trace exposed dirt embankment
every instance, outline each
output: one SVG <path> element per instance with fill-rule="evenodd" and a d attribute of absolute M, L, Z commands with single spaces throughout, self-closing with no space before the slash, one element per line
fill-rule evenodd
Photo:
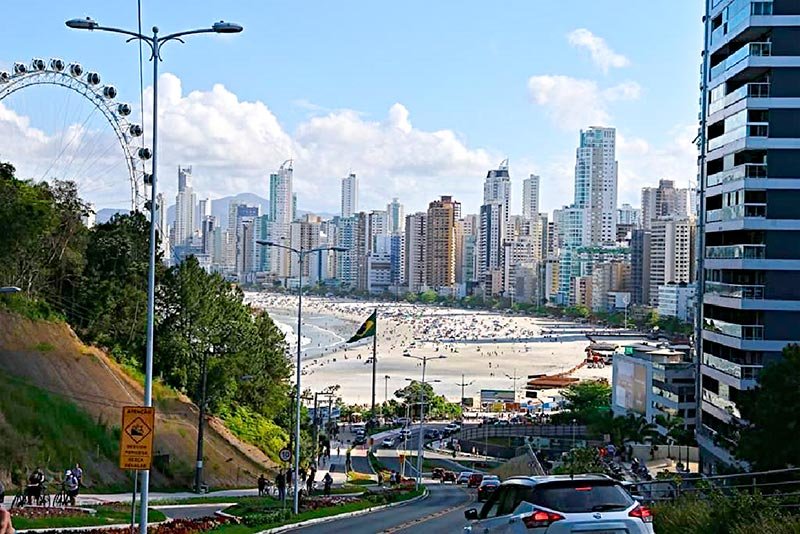
<path fill-rule="evenodd" d="M 28 382 L 46 391 L 72 401 L 96 420 L 105 422 L 111 427 L 120 425 L 122 407 L 128 405 L 142 405 L 144 389 L 115 362 L 100 350 L 84 345 L 66 324 L 32 321 L 0 310 L 0 371 Z M 157 485 L 184 485 L 190 482 L 195 463 L 198 410 L 187 398 L 162 388 L 157 388 L 154 395 L 157 412 L 155 443 L 156 453 L 169 455 L 169 468 L 163 473 L 154 473 L 153 480 Z M 227 431 L 219 420 L 209 418 L 205 438 L 205 481 L 214 487 L 245 485 L 253 485 L 259 473 L 270 469 L 274 465 L 261 451 L 238 440 Z M 123 473 L 108 459 L 98 460 L 91 451 L 86 451 L 85 463 L 95 470 L 95 479 L 105 484 L 125 480 Z"/>

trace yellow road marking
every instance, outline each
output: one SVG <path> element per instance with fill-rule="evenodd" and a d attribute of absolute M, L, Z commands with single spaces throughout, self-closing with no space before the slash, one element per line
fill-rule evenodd
<path fill-rule="evenodd" d="M 415 519 L 394 527 L 381 531 L 381 534 L 392 534 L 421 524 L 448 514 L 459 508 L 460 508 L 468 504 L 472 501 L 472 497 L 468 495 L 468 499 L 463 502 L 441 510 L 432 514 Z M 465 494 L 464 490 L 460 490 Z"/>

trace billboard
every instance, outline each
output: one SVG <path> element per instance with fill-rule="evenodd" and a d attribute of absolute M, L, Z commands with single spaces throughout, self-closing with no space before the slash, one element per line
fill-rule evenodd
<path fill-rule="evenodd" d="M 647 392 L 646 381 L 646 367 L 641 364 L 635 363 L 625 358 L 617 358 L 614 362 L 614 383 L 616 404 L 624 409 L 644 415 L 646 415 Z"/>
<path fill-rule="evenodd" d="M 482 405 L 497 403 L 514 402 L 515 400 L 514 390 L 503 390 L 481 389 L 480 394 L 480 401 Z"/>

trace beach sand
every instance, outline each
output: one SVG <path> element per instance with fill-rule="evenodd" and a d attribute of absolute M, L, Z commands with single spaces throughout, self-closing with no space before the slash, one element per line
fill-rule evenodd
<path fill-rule="evenodd" d="M 524 386 L 529 375 L 565 373 L 582 362 L 589 342 L 583 333 L 592 327 L 564 321 L 520 316 L 489 312 L 400 303 L 374 303 L 315 297 L 303 297 L 304 324 L 321 325 L 330 317 L 327 341 L 337 336 L 346 340 L 377 307 L 377 360 L 376 403 L 384 402 L 386 395 L 384 376 L 388 375 L 388 398 L 408 383 L 406 379 L 421 379 L 421 361 L 402 356 L 406 353 L 415 356 L 446 356 L 428 362 L 425 380 L 441 380 L 433 384 L 436 392 L 455 402 L 460 399 L 462 377 L 473 385 L 465 387 L 465 397 L 474 397 L 477 405 L 480 389 L 511 390 L 514 386 L 513 376 L 522 377 L 515 381 L 519 400 L 524 400 Z M 345 403 L 370 403 L 372 383 L 372 338 L 348 346 L 338 342 L 319 350 L 313 328 L 303 326 L 303 336 L 312 338 L 304 347 L 302 387 L 317 391 L 336 384 L 342 386 L 339 392 Z M 248 293 L 248 301 L 281 318 L 283 324 L 297 306 L 296 297 L 261 293 Z M 580 368 L 571 375 L 582 379 L 597 378 L 611 379 L 611 366 L 601 369 Z"/>

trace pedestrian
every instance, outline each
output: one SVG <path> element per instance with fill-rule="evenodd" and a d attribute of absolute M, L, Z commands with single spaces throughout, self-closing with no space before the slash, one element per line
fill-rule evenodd
<path fill-rule="evenodd" d="M 279 470 L 275 483 L 278 490 L 278 497 L 280 501 L 284 501 L 286 496 L 286 479 L 284 474 L 282 470 Z"/>
<path fill-rule="evenodd" d="M 261 474 L 257 480 L 258 492 L 259 497 L 263 497 L 265 493 L 266 487 L 266 479 L 264 475 L 265 474 Z"/>
<path fill-rule="evenodd" d="M 337 457 L 340 457 L 340 445 L 337 445 Z"/>
<path fill-rule="evenodd" d="M 82 481 L 83 479 L 83 471 L 79 463 L 76 463 L 75 466 L 72 471 L 73 473 L 76 477 L 78 481 L 79 485 L 79 487 L 83 487 L 84 486 Z"/>
<path fill-rule="evenodd" d="M 377 484 L 380 486 L 384 485 L 383 484 L 383 475 L 382 470 L 378 470 L 377 473 Z"/>
<path fill-rule="evenodd" d="M 78 494 L 79 490 L 79 484 L 77 476 L 70 470 L 68 470 L 65 477 L 64 484 L 64 488 L 66 492 L 69 502 L 71 506 L 76 506 L 76 498 Z"/>
<path fill-rule="evenodd" d="M 289 490 L 290 489 L 292 488 L 292 483 L 293 473 L 291 469 L 287 469 L 286 474 L 286 486 Z"/>
<path fill-rule="evenodd" d="M 331 487 L 333 480 L 330 474 L 331 473 L 326 473 L 325 477 L 323 479 L 324 489 L 324 493 L 325 497 L 330 495 Z"/>
<path fill-rule="evenodd" d="M 313 489 L 315 478 L 316 473 L 316 469 L 312 466 L 310 469 L 308 477 L 306 481 L 307 493 L 309 495 L 311 495 Z"/>

